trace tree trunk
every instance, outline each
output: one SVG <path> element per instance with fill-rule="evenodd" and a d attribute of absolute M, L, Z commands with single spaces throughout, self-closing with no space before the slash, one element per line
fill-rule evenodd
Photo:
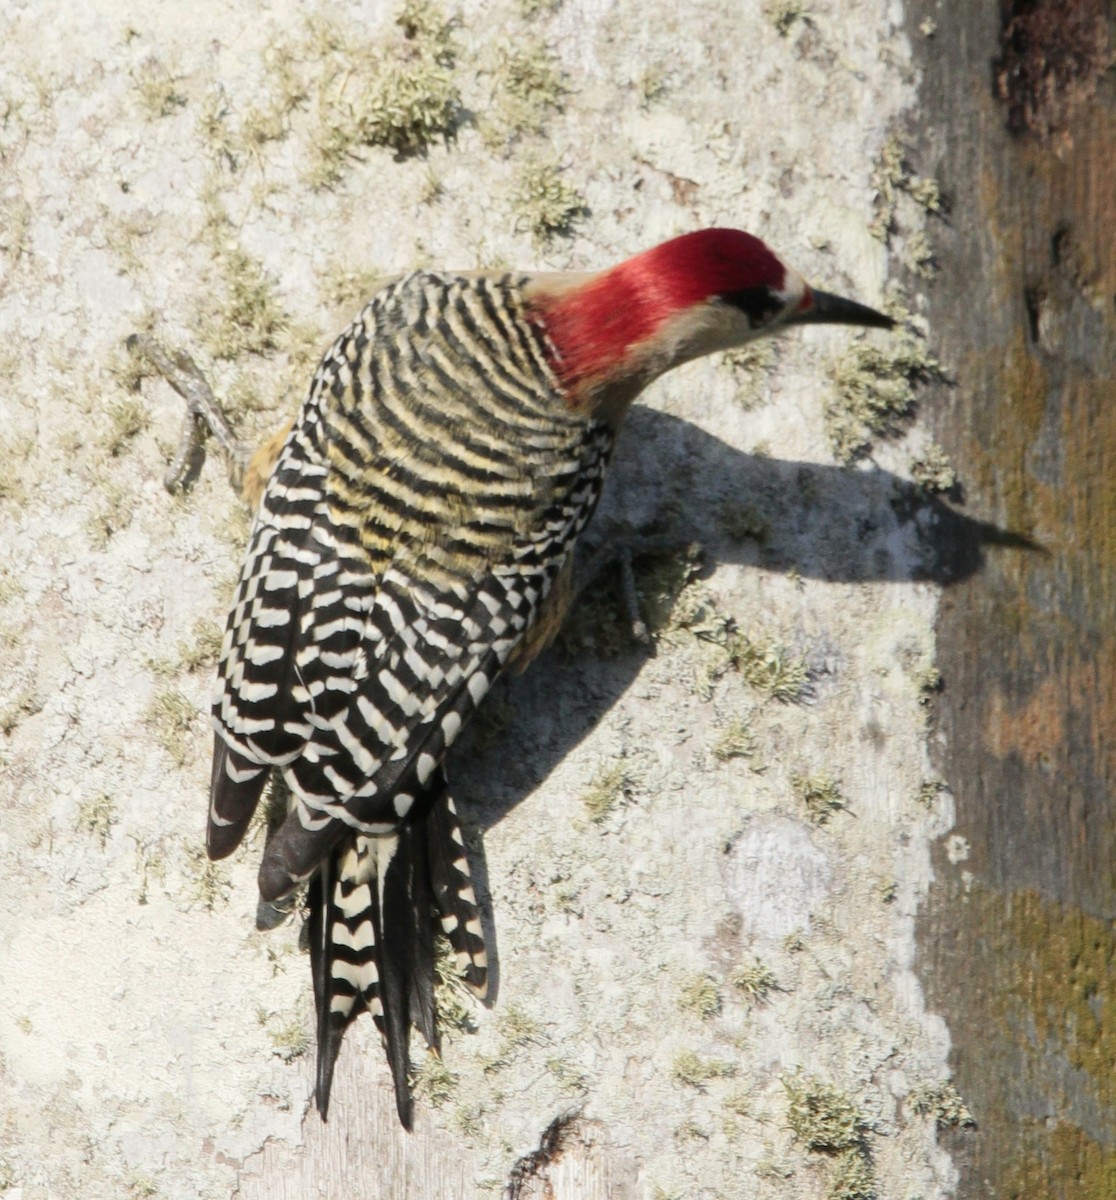
<path fill-rule="evenodd" d="M 940 271 L 930 290 L 930 322 L 957 383 L 929 417 L 958 468 L 972 512 L 1032 537 L 1034 551 L 992 554 L 982 572 L 948 591 L 938 621 L 938 662 L 946 685 L 939 707 L 936 759 L 958 805 L 954 837 L 935 848 L 936 883 L 920 924 L 920 962 L 930 1003 L 950 1025 L 957 1082 L 979 1122 L 979 1136 L 949 1139 L 962 1168 L 961 1197 L 1107 1197 L 1116 1194 L 1116 879 L 1112 867 L 1116 826 L 1116 110 L 1111 59 L 1111 6 L 1100 3 L 995 4 L 989 1 L 959 9 L 924 47 L 920 135 L 952 204 L 936 242 Z M 938 10 L 925 4 L 914 10 L 915 21 Z"/>

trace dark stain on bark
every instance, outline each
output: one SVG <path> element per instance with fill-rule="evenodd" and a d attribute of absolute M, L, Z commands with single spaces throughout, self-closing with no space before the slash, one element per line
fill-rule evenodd
<path fill-rule="evenodd" d="M 1017 134 L 1030 133 L 1042 138 L 1066 133 L 1078 107 L 1094 98 L 1100 77 L 1113 64 L 1105 0 L 1007 0 L 1001 6 L 1000 55 L 994 66 L 996 94 L 1006 103 L 1009 130 Z"/>

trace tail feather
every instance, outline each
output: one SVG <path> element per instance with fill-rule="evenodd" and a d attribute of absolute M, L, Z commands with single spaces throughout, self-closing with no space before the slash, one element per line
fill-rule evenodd
<path fill-rule="evenodd" d="M 433 892 L 441 918 L 441 926 L 456 956 L 458 971 L 481 999 L 486 998 L 488 987 L 488 960 L 486 944 L 456 808 L 443 773 L 439 770 L 438 784 L 442 788 L 428 815 L 429 830 L 427 845 Z"/>
<path fill-rule="evenodd" d="M 317 1017 L 318 1049 L 316 1100 L 322 1119 L 327 1117 L 335 1062 L 347 1026 L 361 1011 L 370 1010 L 381 1034 L 392 1075 L 399 1119 L 408 1130 L 412 1121 L 410 1033 L 413 1024 L 431 1047 L 437 1049 L 434 924 L 437 912 L 469 983 L 483 995 L 487 979 L 487 955 L 458 820 L 441 768 L 431 777 L 425 812 L 416 804 L 414 819 L 389 836 L 351 835 L 324 863 L 309 888 L 311 956 Z"/>
<path fill-rule="evenodd" d="M 411 1129 L 412 1107 L 410 1080 L 410 1055 L 411 1003 L 417 972 L 421 969 L 416 953 L 415 932 L 421 918 L 429 922 L 429 914 L 415 913 L 414 827 L 405 827 L 394 837 L 377 839 L 380 923 L 377 929 L 380 954 L 380 997 L 382 1008 L 380 1027 L 393 1080 L 399 1118 L 405 1128 Z"/>
<path fill-rule="evenodd" d="M 318 1048 L 316 1099 L 322 1119 L 326 1119 L 334 1067 L 345 1029 L 356 1014 L 367 1008 L 382 1027 L 382 1003 L 379 990 L 379 957 L 377 951 L 379 916 L 376 882 L 369 869 L 373 851 L 365 839 L 355 839 L 325 862 L 308 890 L 311 960 L 317 1018 Z"/>
<path fill-rule="evenodd" d="M 349 1018 L 348 1012 L 333 1010 L 334 987 L 330 978 L 331 940 L 329 931 L 331 926 L 331 894 L 335 886 L 336 862 L 331 858 L 322 867 L 308 889 L 310 948 L 317 1023 L 317 1062 L 315 1095 L 319 1113 L 323 1121 L 327 1119 L 333 1072 L 342 1037 Z"/>
<path fill-rule="evenodd" d="M 410 963 L 408 1004 L 410 1021 L 421 1033 L 428 1046 L 435 1050 L 441 1049 L 436 1020 L 435 987 L 436 978 L 435 965 L 434 925 L 436 908 L 428 864 L 427 846 L 431 833 L 427 819 L 422 819 L 419 824 L 405 827 L 400 836 L 408 841 L 405 860 L 411 872 L 411 894 L 408 909 L 412 922 L 410 933 Z"/>

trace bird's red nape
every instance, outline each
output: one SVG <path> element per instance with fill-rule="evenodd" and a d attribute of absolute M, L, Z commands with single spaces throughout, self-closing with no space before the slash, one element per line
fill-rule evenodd
<path fill-rule="evenodd" d="M 547 334 L 557 353 L 556 367 L 567 386 L 589 378 L 607 376 L 623 365 L 630 349 L 649 341 L 668 319 L 714 296 L 767 286 L 777 292 L 785 285 L 785 267 L 761 240 L 740 230 L 714 228 L 683 235 L 633 257 L 575 289 L 553 299 L 540 301 L 539 308 Z"/>

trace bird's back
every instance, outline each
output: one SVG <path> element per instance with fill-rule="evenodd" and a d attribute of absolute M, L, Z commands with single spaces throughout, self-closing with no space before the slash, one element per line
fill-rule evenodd
<path fill-rule="evenodd" d="M 280 768 L 291 790 L 292 810 L 265 850 L 259 881 L 263 899 L 276 899 L 310 876 L 311 932 L 319 1023 L 319 1107 L 325 1112 L 336 1049 L 361 1000 L 385 1035 L 403 1121 L 409 1121 L 407 1037 L 412 1013 L 432 1040 L 430 906 L 436 906 L 469 981 L 483 991 L 486 955 L 441 758 L 531 626 L 597 501 L 613 439 L 610 429 L 565 405 L 543 336 L 531 320 L 520 280 L 418 273 L 389 285 L 370 302 L 324 356 L 264 491 L 226 633 L 214 710 L 216 738 L 208 840 L 211 855 L 227 854 L 242 838 L 271 769 Z"/>

